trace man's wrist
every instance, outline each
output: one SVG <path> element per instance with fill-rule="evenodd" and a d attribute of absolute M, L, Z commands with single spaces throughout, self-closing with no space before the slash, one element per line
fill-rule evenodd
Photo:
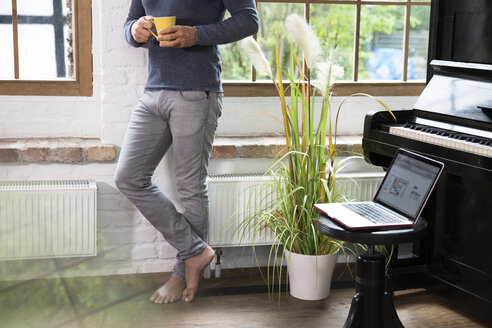
<path fill-rule="evenodd" d="M 202 42 L 201 38 L 202 30 L 200 26 L 193 26 L 195 30 L 195 45 L 201 45 L 201 40 Z"/>

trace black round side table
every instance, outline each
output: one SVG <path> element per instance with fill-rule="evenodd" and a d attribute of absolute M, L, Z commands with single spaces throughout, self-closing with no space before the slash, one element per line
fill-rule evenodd
<path fill-rule="evenodd" d="M 353 298 L 348 316 L 343 328 L 384 328 L 403 327 L 394 307 L 392 294 L 385 291 L 385 257 L 374 249 L 374 245 L 393 245 L 415 241 L 424 237 L 427 232 L 427 222 L 421 217 L 412 228 L 406 229 L 380 230 L 376 231 L 358 230 L 348 230 L 335 222 L 325 215 L 321 213 L 318 223 L 318 228 L 320 232 L 330 237 L 344 241 L 368 245 L 367 252 L 358 256 L 356 266 L 356 292 Z"/>

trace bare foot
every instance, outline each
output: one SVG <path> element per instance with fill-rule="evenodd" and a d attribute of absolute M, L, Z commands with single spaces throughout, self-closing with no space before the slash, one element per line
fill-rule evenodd
<path fill-rule="evenodd" d="M 153 295 L 148 300 L 157 304 L 171 303 L 181 299 L 185 288 L 185 282 L 175 276 L 171 276 L 171 277 L 165 284 L 155 291 Z"/>
<path fill-rule="evenodd" d="M 196 256 L 189 258 L 185 260 L 185 274 L 187 282 L 186 288 L 183 292 L 182 299 L 186 302 L 191 302 L 194 298 L 196 292 L 198 288 L 200 276 L 205 268 L 210 264 L 214 257 L 215 253 L 213 249 L 209 246 L 207 246 L 202 253 Z"/>

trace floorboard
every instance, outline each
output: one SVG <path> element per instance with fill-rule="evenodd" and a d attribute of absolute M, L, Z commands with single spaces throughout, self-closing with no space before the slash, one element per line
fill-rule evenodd
<path fill-rule="evenodd" d="M 265 327 L 299 328 L 304 327 L 343 327 L 354 291 L 352 280 L 344 280 L 334 283 L 329 298 L 319 301 L 303 301 L 294 298 L 284 291 L 270 294 L 257 269 L 247 270 L 224 270 L 222 278 L 202 279 L 199 293 L 195 301 L 189 304 L 181 302 L 163 305 L 151 304 L 147 298 L 168 278 L 169 274 L 146 274 L 93 277 L 43 279 L 26 282 L 0 282 L 0 328 L 35 327 L 103 328 L 112 327 L 242 327 L 246 328 Z M 473 311 L 454 299 L 422 289 L 397 292 L 395 296 L 395 305 L 399 316 L 405 327 L 491 327 L 491 311 Z"/>

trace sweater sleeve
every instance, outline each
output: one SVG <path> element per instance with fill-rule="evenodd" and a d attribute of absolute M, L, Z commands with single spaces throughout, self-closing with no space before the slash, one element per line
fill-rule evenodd
<path fill-rule="evenodd" d="M 124 35 L 125 39 L 131 46 L 136 47 L 142 47 L 145 43 L 136 42 L 131 33 L 131 28 L 132 24 L 140 18 L 140 17 L 145 16 L 145 10 L 142 4 L 142 0 L 132 0 L 128 16 L 124 25 Z"/>
<path fill-rule="evenodd" d="M 259 20 L 254 0 L 222 0 L 222 2 L 231 15 L 228 19 L 214 24 L 195 26 L 196 30 L 196 45 L 213 45 L 224 44 L 234 42 L 254 34 L 258 32 L 259 26 Z"/>

